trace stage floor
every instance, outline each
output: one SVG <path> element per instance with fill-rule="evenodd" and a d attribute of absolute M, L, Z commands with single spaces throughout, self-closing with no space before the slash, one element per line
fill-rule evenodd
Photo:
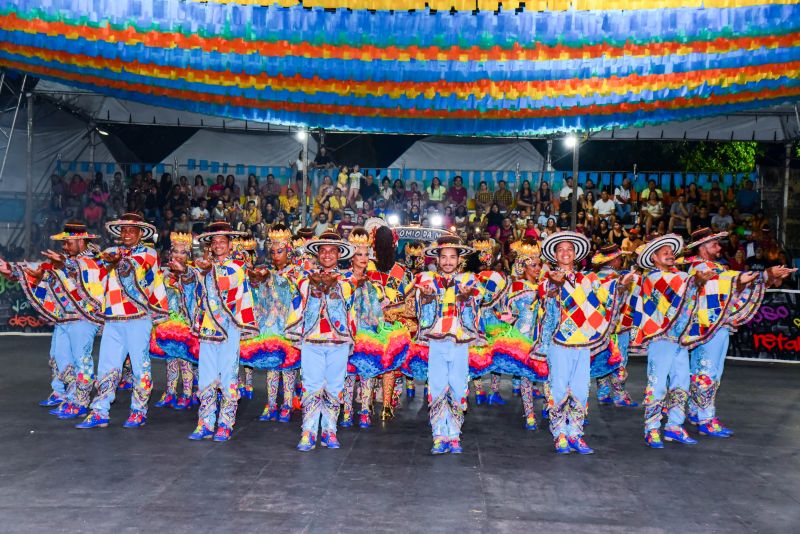
<path fill-rule="evenodd" d="M 503 383 L 508 406 L 474 406 L 466 416 L 463 439 L 464 455 L 430 456 L 431 438 L 421 394 L 390 423 L 367 429 L 342 429 L 340 450 L 317 449 L 304 455 L 294 449 L 300 433 L 298 412 L 290 424 L 258 422 L 265 399 L 262 373 L 258 373 L 256 398 L 241 403 L 231 443 L 192 442 L 185 439 L 196 425 L 196 413 L 151 408 L 147 427 L 135 431 L 120 428 L 128 412 L 129 393 L 121 393 L 112 409 L 110 428 L 80 432 L 69 422 L 56 419 L 35 403 L 49 394 L 48 337 L 1 337 L 0 426 L 4 431 L 0 468 L 0 514 L 3 532 L 204 532 L 216 529 L 226 532 L 722 532 L 792 532 L 800 522 L 800 368 L 728 366 L 719 402 L 721 417 L 737 434 L 729 439 L 701 438 L 695 447 L 667 444 L 663 451 L 646 449 L 642 437 L 642 410 L 591 406 L 586 438 L 596 452 L 595 456 L 555 456 L 548 431 L 524 431 L 520 399 L 510 397 L 510 382 Z M 641 401 L 645 369 L 641 359 L 630 366 L 630 391 Z M 155 400 L 164 389 L 164 365 L 154 362 Z"/>

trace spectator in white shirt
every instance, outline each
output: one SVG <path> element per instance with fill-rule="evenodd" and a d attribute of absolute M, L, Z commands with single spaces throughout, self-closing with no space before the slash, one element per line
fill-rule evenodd
<path fill-rule="evenodd" d="M 559 195 L 560 199 L 562 202 L 568 199 L 569 195 L 573 193 L 573 178 L 569 176 L 566 180 L 566 185 L 561 188 Z M 577 188 L 578 202 L 583 198 L 584 192 L 582 188 L 579 185 Z"/>
<path fill-rule="evenodd" d="M 631 182 L 628 178 L 624 178 L 621 186 L 615 188 L 614 195 L 614 200 L 616 208 L 617 219 L 622 223 L 626 222 L 630 217 L 632 212 L 631 201 Z"/>
<path fill-rule="evenodd" d="M 607 190 L 602 190 L 599 199 L 595 202 L 593 207 L 597 217 L 608 220 L 614 215 L 615 209 L 615 202 L 610 199 Z"/>
<path fill-rule="evenodd" d="M 727 231 L 732 224 L 733 226 L 733 219 L 728 213 L 727 207 L 724 205 L 720 206 L 717 214 L 713 216 L 711 221 L 712 229 L 717 232 Z"/>

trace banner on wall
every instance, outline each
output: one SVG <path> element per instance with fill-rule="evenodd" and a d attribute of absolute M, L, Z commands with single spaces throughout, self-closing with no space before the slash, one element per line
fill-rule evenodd
<path fill-rule="evenodd" d="M 744 359 L 766 359 L 800 362 L 800 290 L 767 290 L 761 308 L 749 323 L 743 326 L 732 336 L 728 356 Z"/>
<path fill-rule="evenodd" d="M 0 333 L 34 333 L 39 332 L 44 333 L 52 331 L 52 326 L 45 322 L 31 306 L 19 283 L 10 281 L 0 276 Z"/>

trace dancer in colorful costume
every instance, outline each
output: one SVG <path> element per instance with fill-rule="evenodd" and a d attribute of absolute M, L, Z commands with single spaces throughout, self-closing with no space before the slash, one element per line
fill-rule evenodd
<path fill-rule="evenodd" d="M 340 448 L 336 433 L 337 423 L 349 356 L 354 342 L 357 321 L 354 310 L 358 287 L 338 270 L 337 265 L 340 260 L 352 257 L 354 251 L 351 244 L 344 242 L 334 231 L 326 231 L 317 238 L 308 242 L 305 247 L 309 253 L 317 257 L 319 269 L 306 273 L 297 281 L 302 304 L 291 312 L 287 327 L 287 336 L 301 344 L 301 369 L 303 381 L 303 416 L 302 435 L 297 447 L 301 451 L 309 451 L 315 447 L 320 428 L 320 443 L 327 448 Z"/>
<path fill-rule="evenodd" d="M 272 269 L 257 269 L 264 279 L 256 287 L 259 316 L 259 337 L 254 340 L 269 357 L 266 366 L 267 403 L 260 418 L 261 421 L 276 421 L 287 424 L 290 420 L 296 379 L 296 371 L 300 365 L 299 351 L 287 339 L 285 329 L 291 309 L 299 305 L 300 299 L 296 283 L 299 270 L 290 260 L 292 248 L 292 235 L 288 228 L 282 225 L 275 225 L 270 231 L 268 235 Z M 283 385 L 282 402 L 279 407 L 278 400 L 279 388 L 281 381 Z"/>
<path fill-rule="evenodd" d="M 397 238 L 394 232 L 380 219 L 372 219 L 366 222 L 373 223 L 371 233 L 375 262 L 368 265 L 368 277 L 379 290 L 384 321 L 379 325 L 379 333 L 381 344 L 385 347 L 381 360 L 372 359 L 369 373 L 382 373 L 383 407 L 381 413 L 381 420 L 392 420 L 402 387 L 402 374 L 399 370 L 407 358 L 411 340 L 410 328 L 416 329 L 413 291 L 414 281 L 411 271 L 404 265 L 395 261 Z M 366 368 L 359 371 L 366 372 Z"/>
<path fill-rule="evenodd" d="M 538 346 L 535 350 L 538 354 L 547 356 L 549 367 L 549 389 L 548 408 L 551 432 L 554 438 L 556 453 L 568 454 L 572 449 L 580 454 L 590 454 L 594 452 L 583 439 L 583 427 L 586 414 L 590 377 L 590 364 L 592 352 L 607 347 L 612 316 L 621 286 L 628 286 L 633 280 L 633 275 L 601 282 L 596 273 L 574 271 L 574 265 L 589 255 L 590 241 L 581 233 L 563 231 L 547 236 L 542 245 L 542 257 L 557 266 L 555 270 L 549 272 L 545 298 L 556 299 L 557 308 L 545 303 L 546 312 Z"/>
<path fill-rule="evenodd" d="M 510 284 L 504 274 L 491 269 L 495 256 L 496 242 L 492 239 L 487 240 L 476 240 L 472 242 L 472 247 L 476 250 L 480 270 L 476 273 L 478 280 L 486 290 L 484 297 L 480 304 L 480 331 L 485 333 L 486 338 L 491 338 L 500 333 L 499 327 L 503 324 L 500 316 L 507 307 L 506 293 Z M 502 405 L 508 404 L 500 395 L 500 373 L 491 371 L 491 394 L 487 397 L 482 375 L 473 378 L 476 405 L 480 405 L 484 403 Z M 491 351 L 491 340 L 481 340 L 478 346 L 472 345 L 472 351 Z"/>
<path fill-rule="evenodd" d="M 619 407 L 634 407 L 639 405 L 631 399 L 625 388 L 627 377 L 627 363 L 633 317 L 632 309 L 635 305 L 637 285 L 633 284 L 629 292 L 617 302 L 618 309 L 613 311 L 613 325 L 615 335 L 611 336 L 608 347 L 592 357 L 591 376 L 596 378 L 598 402 L 602 404 L 612 404 Z M 617 245 L 613 244 L 602 248 L 592 258 L 591 263 L 598 268 L 597 275 L 601 282 L 626 275 L 630 271 L 622 270 L 624 253 Z"/>
<path fill-rule="evenodd" d="M 507 305 L 508 315 L 501 316 L 501 321 L 511 326 L 502 330 L 492 343 L 492 366 L 521 378 L 520 386 L 525 420 L 526 430 L 537 430 L 534 406 L 534 382 L 546 382 L 549 373 L 546 358 L 534 353 L 532 349 L 539 339 L 540 329 L 544 315 L 543 302 L 540 298 L 540 286 L 543 282 L 542 273 L 546 274 L 549 269 L 542 264 L 540 248 L 532 239 L 514 243 L 511 248 L 516 255 L 512 268 L 513 279 L 507 297 Z M 556 300 L 550 299 L 543 301 L 553 306 Z"/>
<path fill-rule="evenodd" d="M 165 270 L 164 277 L 170 313 L 170 319 L 155 326 L 153 334 L 155 347 L 151 347 L 151 356 L 166 359 L 166 391 L 154 406 L 161 407 L 167 406 L 180 410 L 189 409 L 192 401 L 192 391 L 195 375 L 193 367 L 198 364 L 199 340 L 192 334 L 191 327 L 196 309 L 194 281 L 192 277 L 182 280 L 180 274 Z M 188 266 L 192 255 L 192 234 L 173 232 L 170 235 L 170 262 L 176 262 L 183 266 Z M 182 384 L 182 395 L 178 391 L 179 380 Z"/>
<path fill-rule="evenodd" d="M 121 244 L 107 249 L 101 253 L 99 266 L 107 272 L 104 282 L 102 314 L 104 319 L 104 326 L 100 344 L 96 386 L 97 393 L 91 405 L 91 413 L 76 427 L 83 429 L 108 426 L 110 407 L 114 400 L 126 356 L 130 357 L 134 381 L 132 390 L 130 415 L 123 426 L 127 428 L 137 428 L 146 424 L 148 403 L 152 388 L 152 375 L 149 349 L 153 325 L 168 318 L 168 303 L 163 277 L 156 251 L 145 242 L 154 236 L 156 229 L 136 213 L 126 213 L 120 219 L 106 223 L 107 232 L 119 239 Z"/>
<path fill-rule="evenodd" d="M 698 289 L 714 275 L 709 272 L 696 272 L 693 277 L 675 268 L 676 254 L 683 248 L 683 240 L 678 234 L 668 234 L 651 240 L 640 248 L 637 264 L 644 270 L 639 289 L 639 300 L 634 311 L 634 329 L 631 345 L 646 348 L 648 359 L 647 372 L 648 382 L 645 393 L 645 440 L 650 448 L 664 448 L 660 430 L 661 426 L 662 412 L 666 407 L 668 420 L 664 429 L 664 440 L 687 444 L 696 444 L 695 440 L 688 436 L 683 426 L 689 386 L 689 352 L 681 343 L 680 336 L 690 322 L 695 310 Z"/>
<path fill-rule="evenodd" d="M 692 233 L 692 242 L 686 248 L 695 251 L 696 255 L 683 261 L 689 265 L 689 275 L 702 271 L 714 273 L 714 277 L 699 289 L 696 312 L 681 340 L 690 351 L 691 382 L 689 404 L 689 420 L 698 426 L 699 434 L 721 438 L 729 437 L 733 432 L 720 423 L 716 415 L 715 402 L 724 368 L 731 332 L 741 325 L 750 321 L 760 307 L 766 288 L 773 285 L 780 285 L 781 281 L 795 271 L 784 266 L 771 267 L 764 272 L 758 273 L 733 271 L 719 263 L 722 250 L 720 240 L 728 236 L 727 232 L 714 233 L 710 228 L 701 228 Z"/>
<path fill-rule="evenodd" d="M 192 330 L 200 338 L 198 373 L 198 394 L 200 401 L 198 426 L 188 439 L 199 440 L 213 437 L 214 441 L 229 441 L 234 426 L 239 396 L 238 379 L 239 356 L 241 340 L 256 336 L 258 331 L 254 310 L 253 298 L 245 262 L 234 258 L 231 243 L 232 238 L 242 237 L 242 233 L 234 231 L 227 222 L 215 222 L 208 225 L 206 232 L 198 236 L 198 242 L 210 247 L 211 259 L 197 259 L 193 268 L 170 262 L 170 268 L 177 273 L 184 273 L 184 291 L 195 291 L 197 307 Z M 218 415 L 217 410 L 218 390 L 221 398 Z"/>
<path fill-rule="evenodd" d="M 52 240 L 62 242 L 63 254 L 48 250 L 42 253 L 49 260 L 33 268 L 20 264 L 12 265 L 0 260 L 0 274 L 11 280 L 18 280 L 31 306 L 44 320 L 54 325 L 50 351 L 51 382 L 52 394 L 39 405 L 55 408 L 49 412 L 64 420 L 86 415 L 94 380 L 94 364 L 92 353 L 94 338 L 102 322 L 101 307 L 104 271 L 99 267 L 92 250 L 87 247 L 89 240 L 96 239 L 96 235 L 89 234 L 84 224 L 77 222 L 67 222 L 62 233 L 51 236 Z"/>
<path fill-rule="evenodd" d="M 418 289 L 417 302 L 417 311 L 419 323 L 418 338 L 419 343 L 427 343 L 429 348 L 428 371 L 430 418 L 433 436 L 432 454 L 452 453 L 457 454 L 463 452 L 460 437 L 469 376 L 469 345 L 480 338 L 477 310 L 485 292 L 474 273 L 458 273 L 460 257 L 475 252 L 472 248 L 462 245 L 458 237 L 447 235 L 442 237 L 425 251 L 426 255 L 437 259 L 438 272 L 424 272 L 417 275 L 415 282 Z"/>
<path fill-rule="evenodd" d="M 382 314 L 378 314 L 382 294 L 377 286 L 370 282 L 367 271 L 372 241 L 370 236 L 364 228 L 357 227 L 352 230 L 347 240 L 354 250 L 350 270 L 344 275 L 355 287 L 359 287 L 353 306 L 353 313 L 357 320 L 357 331 L 344 385 L 342 402 L 343 412 L 342 426 L 346 428 L 352 425 L 353 399 L 356 377 L 360 382 L 359 400 L 361 407 L 359 414 L 359 428 L 370 428 L 375 377 L 378 373 L 375 368 L 374 361 L 380 363 L 385 347 L 376 337 L 383 318 Z"/>

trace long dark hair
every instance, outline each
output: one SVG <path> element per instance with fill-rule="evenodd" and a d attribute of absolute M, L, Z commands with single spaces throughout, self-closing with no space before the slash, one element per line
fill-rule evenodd
<path fill-rule="evenodd" d="M 393 233 L 388 226 L 379 226 L 375 232 L 374 247 L 376 266 L 378 270 L 384 273 L 388 273 L 394 264 L 395 260 L 395 249 Z"/>

